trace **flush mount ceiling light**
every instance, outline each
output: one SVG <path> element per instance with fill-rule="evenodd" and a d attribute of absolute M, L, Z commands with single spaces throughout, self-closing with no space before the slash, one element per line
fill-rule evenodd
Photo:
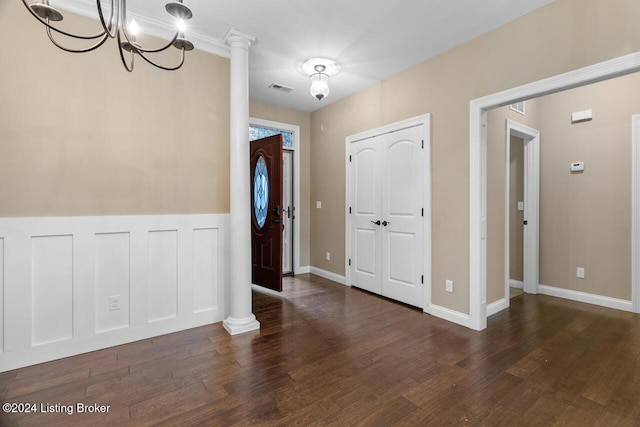
<path fill-rule="evenodd" d="M 301 66 L 302 71 L 310 77 L 312 82 L 310 89 L 311 95 L 319 100 L 324 99 L 330 92 L 328 81 L 329 77 L 336 74 L 341 70 L 337 63 L 333 60 L 322 58 L 313 58 L 304 62 Z"/>
<path fill-rule="evenodd" d="M 136 35 L 139 29 L 135 19 L 127 20 L 127 13 L 126 0 L 109 0 L 108 15 L 106 20 L 102 5 L 105 0 L 96 0 L 97 11 L 102 28 L 98 33 L 90 35 L 79 35 L 56 28 L 52 23 L 64 20 L 62 13 L 50 5 L 49 0 L 41 0 L 37 3 L 28 4 L 27 0 L 21 0 L 32 15 L 46 27 L 46 33 L 53 44 L 64 51 L 75 53 L 83 53 L 95 50 L 104 44 L 109 37 L 117 39 L 120 57 L 125 69 L 129 72 L 133 71 L 135 54 L 139 55 L 145 61 L 158 68 L 171 71 L 179 69 L 184 63 L 185 51 L 193 50 L 193 44 L 185 38 L 185 26 L 184 21 L 192 18 L 192 12 L 188 7 L 182 4 L 183 0 L 172 1 L 166 4 L 165 8 L 168 13 L 176 18 L 176 32 L 168 44 L 159 48 L 149 49 L 144 48 L 136 42 Z M 150 54 L 159 53 L 168 49 L 173 46 L 180 51 L 180 62 L 175 66 L 169 67 L 158 64 L 149 58 Z M 94 43 L 90 46 L 78 49 L 65 47 L 54 38 L 52 32 L 71 38 L 78 39 Z M 129 61 L 125 57 L 125 51 L 129 53 Z"/>

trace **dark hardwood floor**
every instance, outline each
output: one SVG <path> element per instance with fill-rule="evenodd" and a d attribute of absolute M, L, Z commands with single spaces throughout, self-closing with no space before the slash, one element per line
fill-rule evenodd
<path fill-rule="evenodd" d="M 286 278 L 284 295 L 254 290 L 254 312 L 262 325 L 262 330 L 230 338 L 220 323 L 0 374 L 0 401 L 43 404 L 53 410 L 65 409 L 58 405 L 92 404 L 109 405 L 109 413 L 41 413 L 0 415 L 1 426 L 146 425 L 318 425 L 435 426 L 462 425 L 511 426 L 526 425 L 625 426 L 640 425 L 640 315 L 542 296 L 524 295 L 511 300 L 511 308 L 489 319 L 489 326 L 484 332 L 475 332 L 425 314 L 416 309 L 309 275 Z"/>

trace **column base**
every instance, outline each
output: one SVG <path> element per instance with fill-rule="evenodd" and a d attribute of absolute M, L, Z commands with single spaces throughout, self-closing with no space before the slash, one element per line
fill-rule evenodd
<path fill-rule="evenodd" d="M 255 315 L 251 314 L 248 318 L 240 319 L 234 318 L 230 316 L 223 321 L 223 327 L 231 336 L 260 329 L 260 323 L 256 320 Z"/>

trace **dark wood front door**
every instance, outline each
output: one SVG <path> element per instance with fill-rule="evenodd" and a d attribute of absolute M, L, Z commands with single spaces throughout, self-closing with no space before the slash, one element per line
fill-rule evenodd
<path fill-rule="evenodd" d="M 282 229 L 282 135 L 275 135 L 270 137 L 257 140 L 251 142 L 251 148 L 250 169 L 251 173 L 252 241 L 252 283 L 278 291 L 282 291 Z"/>

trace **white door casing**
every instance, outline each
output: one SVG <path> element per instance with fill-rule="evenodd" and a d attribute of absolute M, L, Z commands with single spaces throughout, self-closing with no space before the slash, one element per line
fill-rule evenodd
<path fill-rule="evenodd" d="M 632 116 L 632 263 L 632 310 L 636 313 L 640 313 L 640 219 L 640 114 Z"/>
<path fill-rule="evenodd" d="M 283 246 L 282 251 L 283 261 L 282 265 L 283 274 L 293 273 L 293 224 L 294 208 L 292 191 L 293 167 L 293 151 L 284 148 L 283 153 L 283 160 L 282 164 L 283 170 L 282 174 L 283 180 L 283 211 L 282 216 L 283 226 Z"/>
<path fill-rule="evenodd" d="M 431 249 L 430 218 L 430 146 L 429 115 L 425 115 L 346 138 L 347 158 L 346 252 L 348 256 L 346 267 L 346 276 L 348 284 L 416 306 L 427 308 L 430 303 Z"/>

